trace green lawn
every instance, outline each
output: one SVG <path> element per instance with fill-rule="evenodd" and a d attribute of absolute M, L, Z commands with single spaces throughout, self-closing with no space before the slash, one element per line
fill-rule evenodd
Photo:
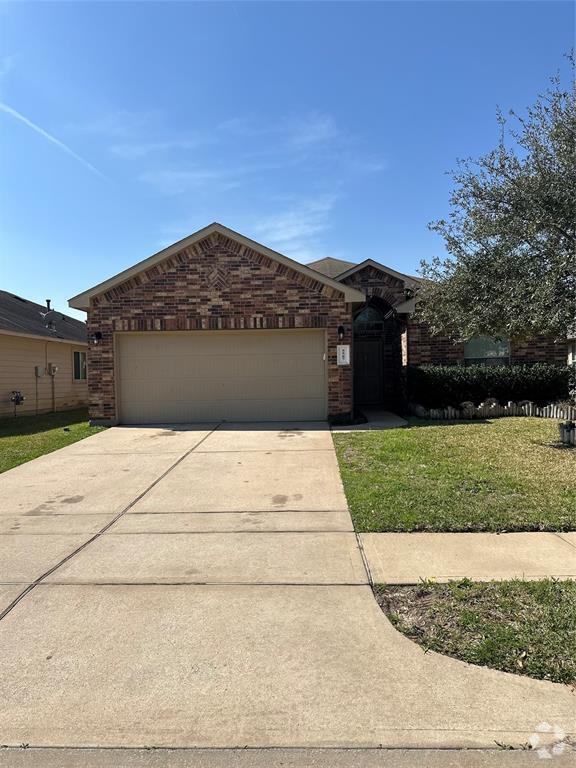
<path fill-rule="evenodd" d="M 48 453 L 99 432 L 102 428 L 89 426 L 86 408 L 84 409 L 35 416 L 20 416 L 0 419 L 0 473 L 44 454 Z"/>
<path fill-rule="evenodd" d="M 501 418 L 490 422 L 436 423 L 411 420 L 409 428 L 380 431 L 333 434 L 344 486 L 356 528 L 360 531 L 507 531 L 576 530 L 576 450 L 558 447 L 557 421 L 533 418 Z"/>
<path fill-rule="evenodd" d="M 576 684 L 576 582 L 547 580 L 480 583 L 464 580 L 447 584 L 424 583 L 417 586 L 375 586 L 376 598 L 397 629 L 424 647 L 468 662 L 505 671 L 568 684 Z"/>

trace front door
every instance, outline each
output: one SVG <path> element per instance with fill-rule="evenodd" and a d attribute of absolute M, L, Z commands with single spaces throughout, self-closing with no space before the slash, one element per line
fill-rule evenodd
<path fill-rule="evenodd" d="M 401 388 L 401 335 L 400 326 L 391 308 L 382 301 L 371 299 L 356 316 L 354 322 L 354 401 L 356 406 L 377 406 L 393 409 L 399 408 L 399 396 Z"/>
<path fill-rule="evenodd" d="M 378 336 L 372 338 L 357 336 L 354 342 L 354 395 L 355 403 L 359 405 L 378 405 L 382 403 L 384 395 L 384 360 L 382 339 Z"/>

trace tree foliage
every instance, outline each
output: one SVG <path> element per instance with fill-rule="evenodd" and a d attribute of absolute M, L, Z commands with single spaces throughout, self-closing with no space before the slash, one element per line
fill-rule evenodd
<path fill-rule="evenodd" d="M 479 159 L 460 160 L 452 175 L 455 187 L 450 199 L 451 209 L 448 219 L 432 222 L 429 227 L 443 236 L 449 257 L 421 263 L 424 282 L 419 295 L 419 315 L 435 333 L 443 333 L 460 340 L 476 335 L 507 336 L 515 338 L 528 338 L 542 333 L 563 339 L 576 322 L 576 95 L 572 54 L 570 86 L 565 89 L 559 76 L 552 78 L 550 87 L 523 116 L 511 111 L 506 119 L 499 111 L 500 139 L 495 149 Z"/>

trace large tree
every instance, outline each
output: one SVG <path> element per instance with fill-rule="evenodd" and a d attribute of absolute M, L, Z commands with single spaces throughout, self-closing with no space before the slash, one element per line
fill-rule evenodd
<path fill-rule="evenodd" d="M 571 74 L 569 88 L 563 87 L 559 76 L 552 78 L 550 87 L 523 116 L 511 111 L 507 119 L 499 112 L 500 140 L 497 148 L 478 159 L 460 160 L 452 176 L 455 183 L 448 220 L 433 221 L 429 227 L 443 236 L 449 257 L 422 263 L 422 275 L 426 278 L 420 293 L 419 316 L 437 333 L 443 333 L 460 340 L 476 335 L 527 338 L 542 333 L 563 339 L 576 323 L 576 109 L 574 77 L 574 56 L 570 56 Z"/>

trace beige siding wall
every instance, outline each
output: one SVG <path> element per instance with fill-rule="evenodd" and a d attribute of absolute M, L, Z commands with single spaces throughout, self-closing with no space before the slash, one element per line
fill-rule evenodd
<path fill-rule="evenodd" d="M 12 415 L 13 406 L 9 399 L 11 390 L 20 390 L 27 400 L 17 408 L 17 413 L 22 414 L 26 413 L 30 414 L 75 408 L 86 404 L 88 400 L 87 382 L 73 380 L 73 350 L 86 350 L 86 346 L 0 334 L 0 416 Z M 46 373 L 43 377 L 35 378 L 35 366 L 47 367 L 49 362 L 58 367 L 58 371 L 53 378 Z"/>

